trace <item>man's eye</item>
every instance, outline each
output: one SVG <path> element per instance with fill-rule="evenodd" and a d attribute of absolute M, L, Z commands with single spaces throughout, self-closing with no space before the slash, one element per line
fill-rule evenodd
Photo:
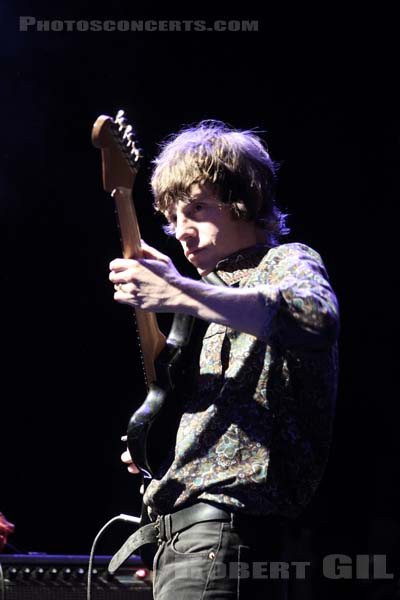
<path fill-rule="evenodd" d="M 170 225 L 175 225 L 177 221 L 177 215 L 175 214 L 165 214 L 166 219 Z"/>
<path fill-rule="evenodd" d="M 200 212 L 204 209 L 204 204 L 202 203 L 197 202 L 190 205 L 189 214 L 188 213 L 189 219 L 193 214 L 193 216 Z"/>

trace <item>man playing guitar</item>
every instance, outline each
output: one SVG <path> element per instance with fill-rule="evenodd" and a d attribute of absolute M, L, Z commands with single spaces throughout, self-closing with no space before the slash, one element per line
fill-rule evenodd
<path fill-rule="evenodd" d="M 177 436 L 164 465 L 147 487 L 143 500 L 150 519 L 157 523 L 158 549 L 154 559 L 154 598 L 160 600 L 247 598 L 285 598 L 285 575 L 267 569 L 282 560 L 282 546 L 286 524 L 299 515 L 310 501 L 322 477 L 329 452 L 337 378 L 338 306 L 320 255 L 304 244 L 279 242 L 286 231 L 284 214 L 278 209 L 273 192 L 276 167 L 260 137 L 252 132 L 233 129 L 219 121 L 204 121 L 168 139 L 154 163 L 152 186 L 156 208 L 167 218 L 167 233 L 175 237 L 202 279 L 197 281 L 182 276 L 168 257 L 143 242 L 141 258 L 117 258 L 110 263 L 110 279 L 115 288 L 114 300 L 145 311 L 188 314 L 208 323 L 198 355 L 193 352 L 191 377 L 182 400 Z M 139 472 L 128 450 L 121 456 L 131 473 Z M 213 285 L 212 276 L 216 275 L 223 285 Z"/>

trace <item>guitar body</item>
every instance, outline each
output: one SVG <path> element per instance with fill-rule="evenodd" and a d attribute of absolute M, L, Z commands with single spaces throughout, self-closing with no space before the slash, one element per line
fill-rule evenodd
<path fill-rule="evenodd" d="M 182 410 L 182 400 L 190 390 L 196 375 L 193 371 L 198 368 L 197 354 L 200 350 L 200 344 L 206 327 L 206 323 L 184 314 L 175 314 L 171 330 L 164 348 L 155 362 L 157 381 L 151 385 L 145 401 L 133 414 L 128 424 L 127 443 L 131 456 L 135 456 L 135 463 L 141 470 L 145 477 L 161 477 L 169 465 L 169 461 L 173 458 L 177 430 Z M 190 348 L 187 346 L 190 339 Z"/>

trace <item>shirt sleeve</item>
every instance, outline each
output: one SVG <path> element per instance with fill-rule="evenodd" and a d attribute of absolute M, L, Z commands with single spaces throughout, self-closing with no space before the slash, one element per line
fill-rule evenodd
<path fill-rule="evenodd" d="M 272 339 L 287 347 L 303 347 L 311 350 L 325 347 L 332 344 L 337 339 L 339 328 L 339 313 L 337 300 L 329 281 L 327 273 L 321 258 L 317 252 L 302 244 L 285 244 L 270 250 L 262 264 L 261 279 L 265 282 L 258 287 L 264 299 L 266 308 L 263 339 Z"/>

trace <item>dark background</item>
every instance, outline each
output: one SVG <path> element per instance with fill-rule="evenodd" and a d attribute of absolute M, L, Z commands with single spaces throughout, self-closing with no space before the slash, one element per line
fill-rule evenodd
<path fill-rule="evenodd" d="M 182 272 L 190 274 L 174 241 L 167 241 L 152 210 L 148 179 L 157 144 L 168 134 L 204 118 L 220 118 L 239 128 L 260 127 L 274 159 L 281 162 L 278 190 L 279 205 L 290 214 L 290 238 L 309 244 L 322 254 L 340 302 L 342 319 L 340 387 L 332 455 L 323 484 L 304 518 L 304 527 L 313 533 L 317 550 L 342 553 L 392 552 L 398 539 L 398 400 L 394 352 L 398 321 L 397 265 L 393 259 L 396 245 L 400 134 L 396 19 L 383 5 L 378 12 L 333 6 L 322 8 L 281 6 L 264 14 L 247 4 L 245 9 L 220 8 L 213 13 L 202 8 L 164 12 L 148 3 L 145 8 L 99 3 L 96 8 L 40 6 L 2 4 L 2 118 L 0 186 L 1 202 L 1 315 L 2 365 L 0 509 L 17 525 L 12 541 L 19 550 L 55 553 L 87 553 L 97 531 L 111 517 L 121 512 L 136 514 L 140 507 L 139 482 L 126 473 L 118 458 L 123 446 L 119 440 L 134 406 L 144 395 L 133 318 L 128 308 L 115 304 L 108 278 L 108 261 L 121 254 L 112 201 L 102 189 L 100 154 L 90 143 L 91 128 L 98 115 L 124 108 L 134 125 L 146 157 L 134 191 L 144 239 L 171 255 Z M 18 31 L 18 15 L 34 15 L 38 19 L 259 19 L 259 32 L 188 32 L 98 33 Z M 128 526 L 117 526 L 104 536 L 101 551 L 112 554 Z M 161 326 L 168 332 L 169 317 L 162 317 Z"/>

